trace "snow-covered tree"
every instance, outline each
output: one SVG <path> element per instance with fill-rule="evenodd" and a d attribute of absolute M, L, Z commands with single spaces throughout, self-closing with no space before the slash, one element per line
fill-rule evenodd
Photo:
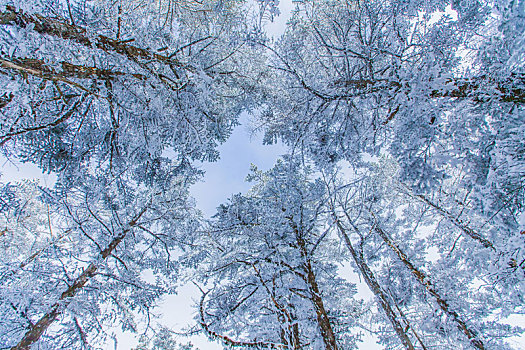
<path fill-rule="evenodd" d="M 0 40 L 2 79 L 2 98 L 1 143 L 5 153 L 36 163 L 46 171 L 59 172 L 64 182 L 82 167 L 102 167 L 115 175 L 133 163 L 137 164 L 137 181 L 147 181 L 153 177 L 161 164 L 188 159 L 213 160 L 217 158 L 216 145 L 227 138 L 240 112 L 253 104 L 253 95 L 248 93 L 257 55 L 252 54 L 249 61 L 243 61 L 255 47 L 245 44 L 249 33 L 240 4 L 233 1 L 213 1 L 204 3 L 170 1 L 173 7 L 165 9 L 152 2 L 118 1 L 64 1 L 43 0 L 15 2 L 3 1 L 0 13 L 2 32 Z"/>
<path fill-rule="evenodd" d="M 174 339 L 172 331 L 154 323 L 152 310 L 162 295 L 174 292 L 178 278 L 188 269 L 202 293 L 196 319 L 202 332 L 227 347 L 297 349 L 357 349 L 360 325 L 367 318 L 386 349 L 508 349 L 505 339 L 523 331 L 506 324 L 505 317 L 525 312 L 525 2 L 520 0 L 308 0 L 300 1 L 283 37 L 274 42 L 264 35 L 264 22 L 279 14 L 278 0 L 166 0 L 0 0 L 0 147 L 3 155 L 34 164 L 58 177 L 54 188 L 45 188 L 32 181 L 0 185 L 0 348 L 25 349 L 97 348 L 107 346 L 115 327 L 143 333 L 139 349 L 193 348 Z M 218 160 L 217 146 L 227 139 L 243 111 L 256 111 L 268 144 L 283 139 L 291 153 L 265 173 L 254 168 L 248 179 L 254 184 L 248 193 L 235 195 L 204 225 L 187 189 L 202 175 L 193 162 Z M 377 308 L 355 298 L 355 285 L 341 278 L 340 265 L 348 262 L 371 290 Z"/>
<path fill-rule="evenodd" d="M 21 206 L 4 214 L 3 220 L 5 231 L 1 238 L 2 248 L 1 272 L 2 278 L 0 286 L 2 318 L 0 325 L 2 347 L 25 349 L 38 342 L 39 348 L 60 349 L 100 346 L 109 340 L 116 327 L 136 332 L 150 328 L 151 310 L 161 295 L 174 292 L 179 267 L 174 256 L 175 250 L 197 227 L 191 201 L 187 200 L 188 174 L 182 173 L 161 187 L 133 187 L 128 184 L 123 186 L 116 181 L 103 182 L 100 178 L 94 177 L 63 197 L 59 191 L 50 191 L 29 183 L 21 186 L 18 195 Z"/>
<path fill-rule="evenodd" d="M 312 180 L 310 170 L 301 167 L 295 159 L 287 158 L 278 162 L 273 169 L 263 173 L 255 168 L 249 178 L 255 184 L 247 195 L 234 195 L 229 203 L 220 206 L 216 215 L 203 235 L 205 257 L 200 269 L 202 281 L 208 289 L 204 294 L 200 306 L 200 322 L 208 336 L 222 341 L 228 346 L 292 349 L 354 349 L 359 338 L 354 329 L 357 320 L 363 311 L 358 301 L 353 298 L 356 288 L 339 277 L 336 263 L 342 259 L 338 244 L 333 239 L 323 205 L 326 198 L 326 192 L 321 182 Z"/>
<path fill-rule="evenodd" d="M 424 202 L 406 194 L 407 186 L 399 183 L 397 179 L 399 169 L 394 161 L 384 159 L 370 169 L 362 172 L 360 177 L 352 182 L 337 180 L 335 176 L 327 177 L 333 214 L 341 234 L 352 254 L 357 265 L 366 279 L 366 273 L 375 277 L 375 283 L 367 282 L 380 304 L 391 304 L 384 310 L 406 348 L 461 346 L 465 348 L 490 349 L 500 349 L 509 348 L 502 339 L 518 334 L 524 330 L 506 325 L 503 319 L 509 314 L 522 312 L 518 306 L 520 283 L 501 282 L 502 274 L 495 273 L 493 247 L 485 247 L 480 240 L 465 234 L 466 226 L 457 227 L 462 222 L 456 217 L 443 217 L 442 213 Z M 406 324 L 404 332 L 411 340 L 410 345 L 395 324 Z M 390 344 L 391 340 L 387 337 L 384 344 Z M 362 267 L 365 263 L 368 267 L 368 272 Z"/>

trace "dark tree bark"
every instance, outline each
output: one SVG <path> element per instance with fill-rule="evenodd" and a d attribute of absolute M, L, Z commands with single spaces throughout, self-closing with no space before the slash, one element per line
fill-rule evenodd
<path fill-rule="evenodd" d="M 327 350 L 337 350 L 338 348 L 332 326 L 323 302 L 321 295 L 312 266 L 311 261 L 307 255 L 306 244 L 301 238 L 298 242 L 302 255 L 306 260 L 304 266 L 305 271 L 307 275 L 307 282 L 310 290 L 311 300 L 314 305 L 318 324 Z"/>
<path fill-rule="evenodd" d="M 428 350 L 424 343 L 422 339 L 416 330 L 411 324 L 409 320 L 405 314 L 403 312 L 394 299 L 391 293 L 389 293 L 391 296 L 392 302 L 402 319 L 405 324 L 405 332 L 409 330 L 410 329 L 416 338 L 418 342 L 421 346 L 422 350 Z"/>
<path fill-rule="evenodd" d="M 21 11 L 17 11 L 13 6 L 6 6 L 6 10 L 0 13 L 0 25 L 12 25 L 24 28 L 31 24 L 35 26 L 32 29 L 40 34 L 53 36 L 73 41 L 77 43 L 90 48 L 94 46 L 108 53 L 117 53 L 122 55 L 135 62 L 143 62 L 149 60 L 154 60 L 174 67 L 183 68 L 194 72 L 195 68 L 181 63 L 172 57 L 143 49 L 129 44 L 129 41 L 125 41 L 112 39 L 103 35 L 97 35 L 92 39 L 88 34 L 86 29 L 63 21 L 48 18 L 37 14 L 33 15 L 26 14 Z"/>
<path fill-rule="evenodd" d="M 510 103 L 525 104 L 525 74 L 517 73 L 512 73 L 508 78 L 500 80 L 489 79 L 487 76 L 480 76 L 469 79 L 461 78 L 451 78 L 446 81 L 443 88 L 431 90 L 427 93 L 429 98 L 447 98 L 470 99 L 476 102 L 485 102 L 492 99 Z M 393 80 L 381 79 L 376 80 L 364 79 L 356 80 L 338 81 L 333 86 L 348 89 L 347 93 L 336 95 L 325 95 L 318 93 L 329 99 L 349 99 L 368 94 L 383 91 L 391 91 L 396 92 L 404 90 L 408 92 L 411 88 L 410 85 Z M 483 91 L 485 86 L 491 86 L 496 90 L 496 94 Z"/>

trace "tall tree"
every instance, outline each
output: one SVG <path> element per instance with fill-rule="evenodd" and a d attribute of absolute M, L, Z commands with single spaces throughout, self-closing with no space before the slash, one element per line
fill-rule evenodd
<path fill-rule="evenodd" d="M 24 206 L 5 215 L 2 225 L 6 227 L 6 233 L 2 238 L 2 262 L 0 266 L 2 278 L 0 291 L 3 318 L 0 324 L 2 346 L 28 350 L 33 344 L 57 349 L 68 348 L 88 348 L 109 341 L 114 327 L 119 326 L 125 330 L 136 331 L 149 328 L 151 310 L 161 295 L 173 292 L 177 281 L 178 265 L 174 257 L 175 250 L 196 227 L 191 202 L 187 200 L 188 174 L 180 174 L 164 188 L 152 187 L 140 189 L 122 186 L 114 181 L 103 182 L 94 176 L 89 183 L 62 198 L 59 193 L 41 189 L 33 185 L 20 194 L 20 200 L 25 202 Z"/>
<path fill-rule="evenodd" d="M 266 346 L 290 349 L 318 348 L 329 349 L 355 349 L 357 339 L 352 329 L 361 312 L 358 302 L 351 300 L 356 288 L 343 281 L 338 275 L 335 263 L 340 255 L 337 246 L 333 246 L 333 239 L 323 207 L 326 194 L 321 183 L 309 180 L 310 170 L 304 169 L 293 159 L 286 159 L 267 172 L 253 171 L 249 178 L 255 183 L 248 195 L 235 195 L 229 203 L 221 206 L 205 235 L 206 255 L 202 280 L 212 287 L 201 304 L 201 323 L 208 335 L 221 335 L 222 340 L 229 339 L 225 345 L 237 345 L 231 342 L 232 337 L 258 341 L 252 346 L 262 348 Z M 239 346 L 249 346 L 249 341 L 236 341 Z"/>
<path fill-rule="evenodd" d="M 407 333 L 408 328 L 404 328 L 400 319 L 402 317 L 395 312 L 387 293 L 380 286 L 374 274 L 368 265 L 361 251 L 358 252 L 352 243 L 346 229 L 341 222 L 341 221 L 334 212 L 334 219 L 339 233 L 351 254 L 354 262 L 357 266 L 360 273 L 363 277 L 367 285 L 374 295 L 382 310 L 390 322 L 395 332 L 404 348 L 411 350 L 415 349 L 413 342 Z M 361 233 L 355 228 L 357 233 L 361 234 Z"/>
<path fill-rule="evenodd" d="M 508 337 L 521 332 L 520 328 L 512 328 L 496 316 L 504 309 L 511 313 L 519 312 L 493 276 L 492 262 L 487 260 L 492 251 L 470 237 L 464 237 L 465 242 L 458 243 L 456 235 L 464 232 L 452 223 L 443 230 L 439 227 L 444 220 L 440 213 L 429 208 L 421 202 L 399 194 L 407 188 L 396 181 L 396 165 L 392 160 L 382 160 L 378 165 L 363 172 L 360 178 L 349 183 L 333 181 L 331 187 L 336 219 L 340 223 L 342 231 L 349 231 L 345 225 L 351 228 L 359 242 L 361 255 L 367 258 L 369 265 L 374 266 L 376 278 L 399 317 L 410 326 L 404 331 L 413 330 L 414 344 L 419 343 L 423 346 L 437 346 L 441 344 L 464 344 L 469 348 L 508 348 L 499 338 Z M 486 285 L 479 285 L 482 280 Z"/>

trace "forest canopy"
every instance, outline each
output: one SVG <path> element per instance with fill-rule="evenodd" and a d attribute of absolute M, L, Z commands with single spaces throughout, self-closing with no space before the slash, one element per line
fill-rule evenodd
<path fill-rule="evenodd" d="M 280 13 L 279 0 L 0 0 L 0 148 L 4 159 L 32 164 L 57 179 L 50 187 L 31 179 L 0 183 L 0 349 L 107 349 L 114 340 L 116 327 L 135 336 L 140 350 L 195 349 L 184 336 L 198 333 L 228 349 L 362 349 L 363 338 L 373 336 L 379 349 L 514 349 L 524 330 L 512 320 L 523 319 L 525 296 L 525 0 L 297 0 L 283 35 L 274 37 L 266 30 Z M 207 176 L 198 165 L 220 159 L 219 148 L 239 125 L 241 115 L 246 115 L 265 144 L 283 143 L 287 152 L 266 172 L 253 165 L 247 179 L 252 189 L 226 198 L 212 217 L 205 217 L 189 193 L 193 185 Z M 189 282 L 196 286 L 195 320 L 184 335 L 159 321 L 160 303 Z M 357 290 L 364 285 L 370 298 Z"/>

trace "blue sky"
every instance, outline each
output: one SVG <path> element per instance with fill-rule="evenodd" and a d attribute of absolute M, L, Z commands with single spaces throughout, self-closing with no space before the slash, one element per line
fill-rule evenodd
<path fill-rule="evenodd" d="M 219 204 L 223 203 L 234 194 L 246 192 L 252 185 L 244 181 L 249 172 L 252 163 L 262 170 L 268 170 L 273 166 L 279 156 L 285 153 L 285 148 L 282 144 L 270 145 L 262 145 L 262 134 L 257 134 L 253 135 L 250 131 L 250 116 L 243 114 L 240 119 L 241 125 L 237 126 L 228 140 L 219 147 L 220 158 L 217 162 L 209 163 L 204 163 L 199 167 L 206 172 L 202 181 L 192 186 L 191 193 L 195 198 L 197 202 L 197 207 L 208 217 L 214 214 L 216 208 Z"/>

